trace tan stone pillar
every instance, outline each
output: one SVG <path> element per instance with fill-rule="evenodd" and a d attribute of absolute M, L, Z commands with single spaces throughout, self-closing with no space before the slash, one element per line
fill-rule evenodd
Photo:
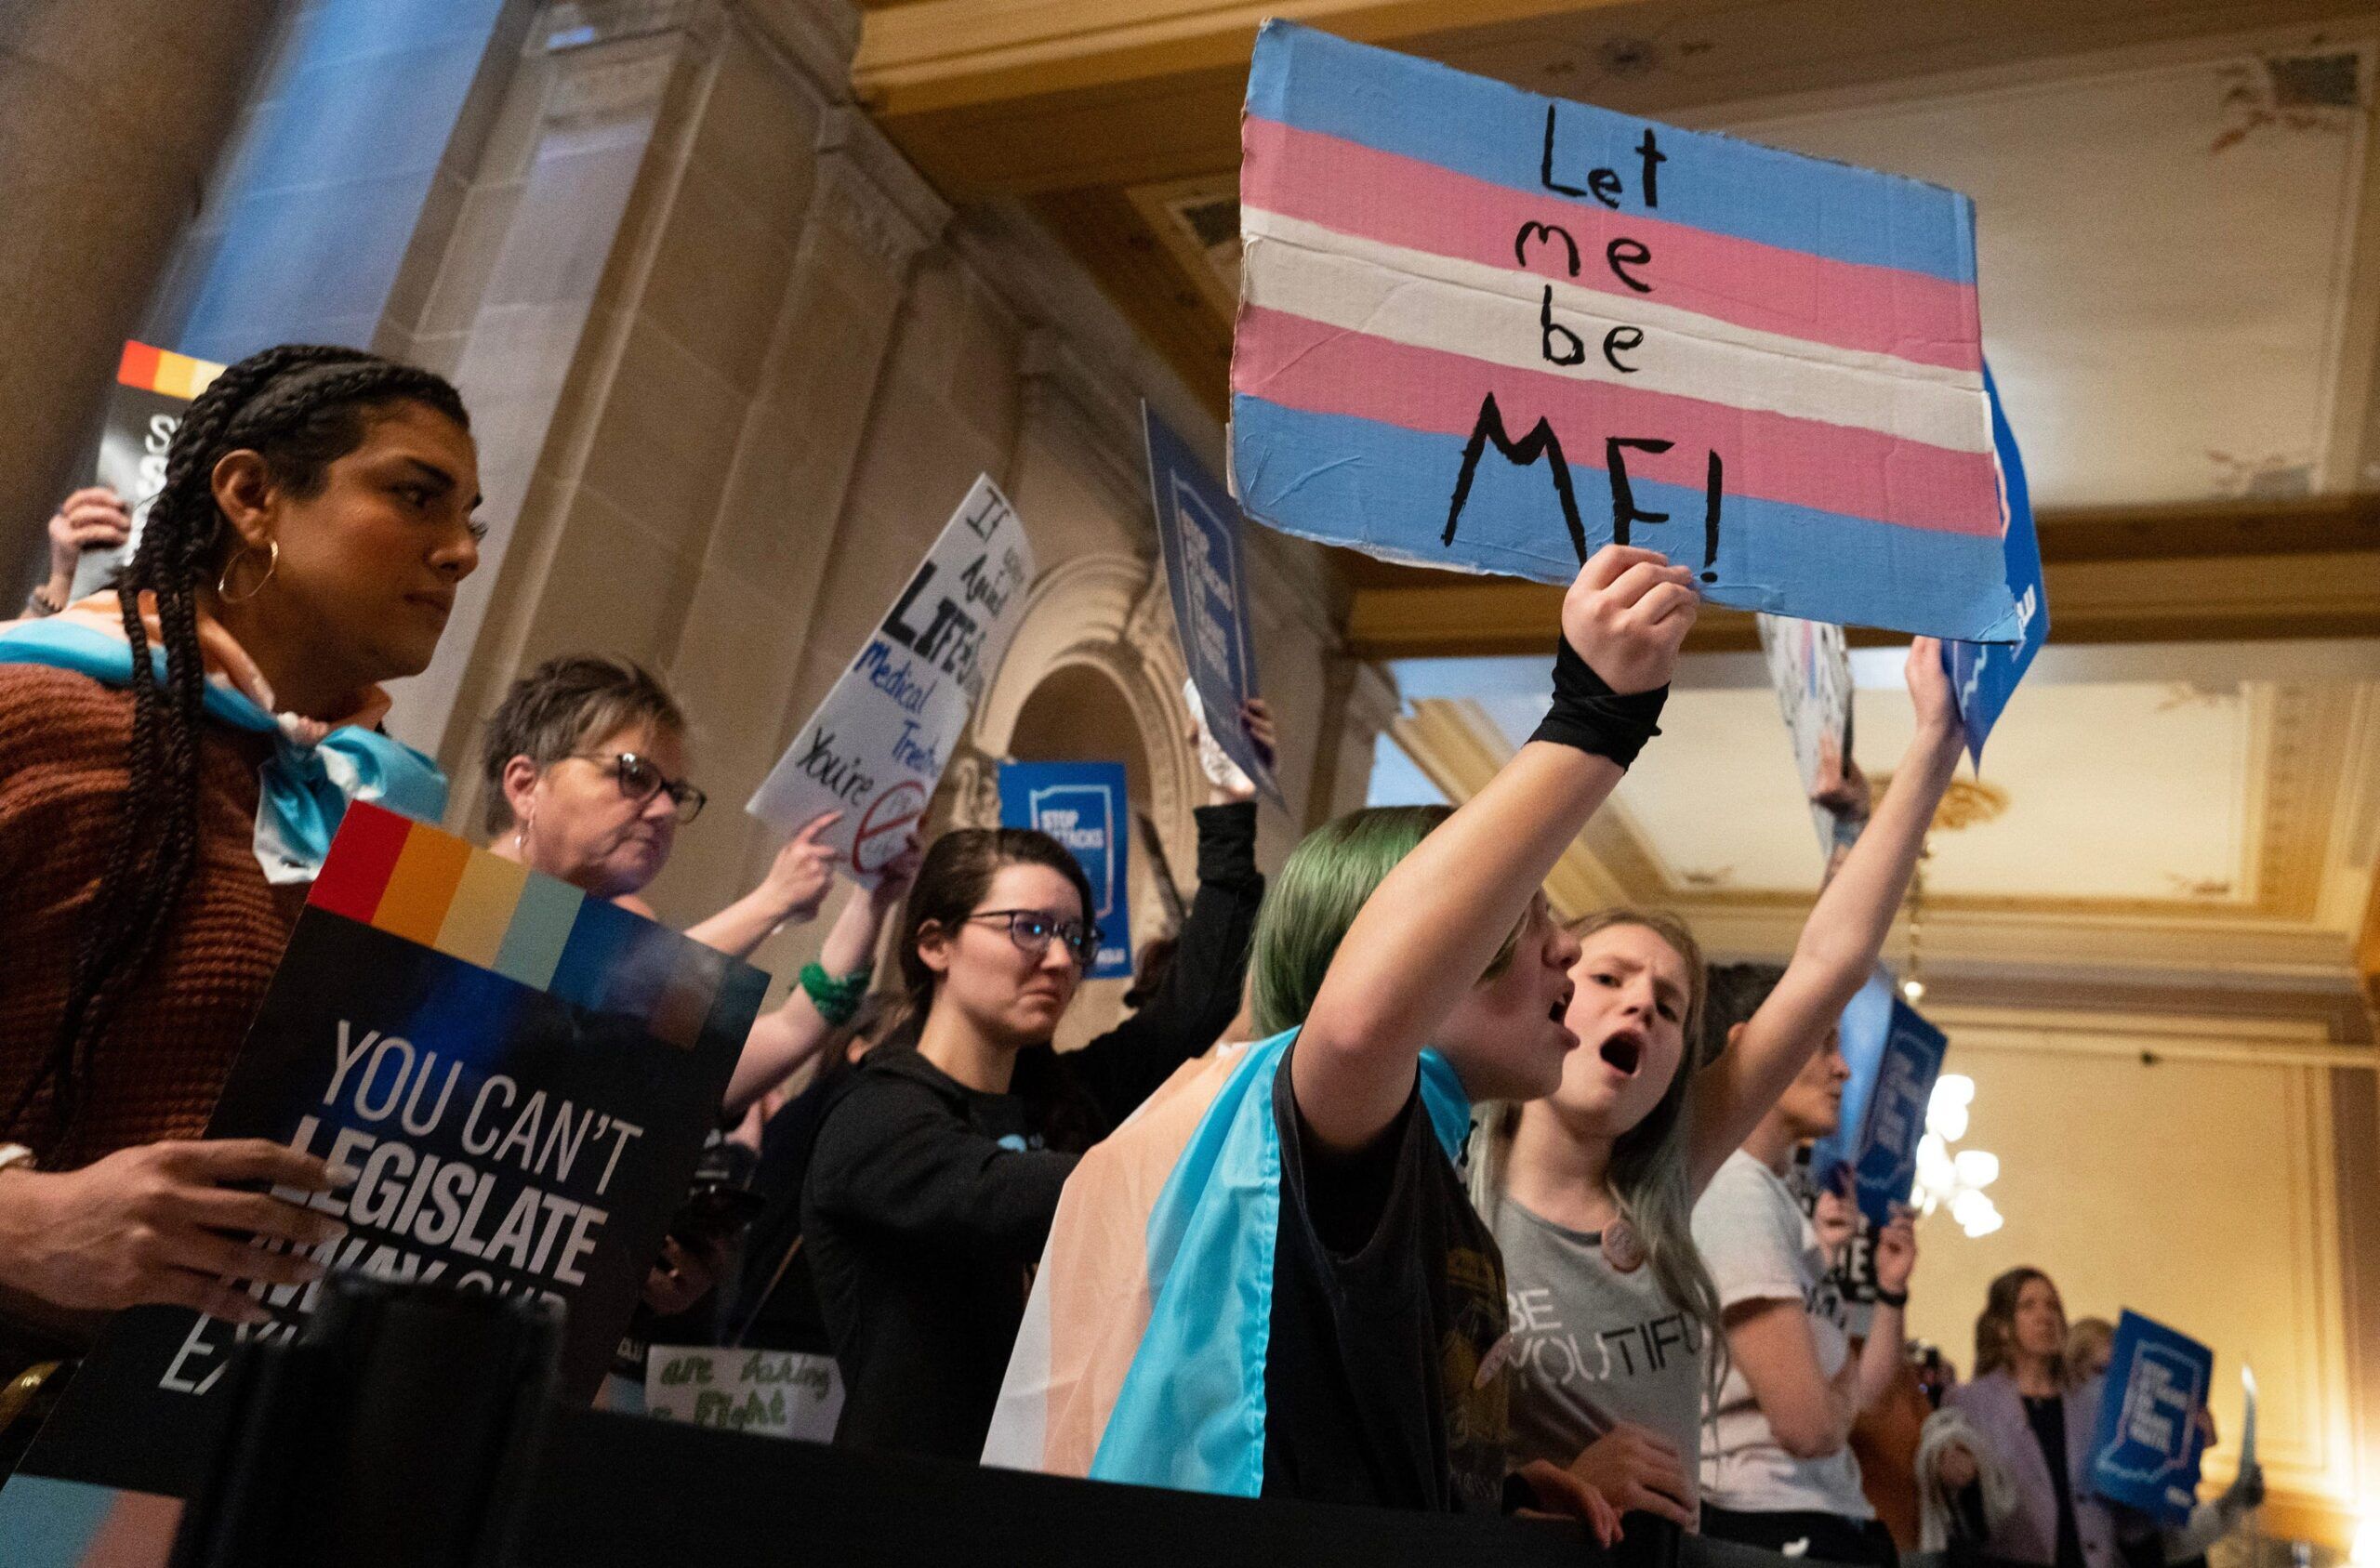
<path fill-rule="evenodd" d="M 41 529 L 86 443 L 100 395 L 167 262 L 178 231 L 194 211 L 280 8 L 278 0 L 219 0 L 208 5 L 159 5 L 147 0 L 15 0 L 0 8 L 0 402 L 13 414 L 10 440 L 0 443 L 0 536 L 19 561 L 33 560 Z"/>
<path fill-rule="evenodd" d="M 755 782 L 765 775 L 813 698 L 794 689 L 913 262 L 948 222 L 948 209 L 856 110 L 838 106 L 821 118 L 814 191 L 757 394 L 749 411 L 668 673 L 678 691 L 700 693 L 704 769 L 714 778 Z M 742 815 L 740 792 L 707 832 L 684 836 L 668 875 L 672 887 L 725 888 L 751 880 L 777 835 Z"/>
<path fill-rule="evenodd" d="M 1303 826 L 1308 832 L 1365 803 L 1377 742 L 1396 718 L 1401 704 L 1395 684 L 1378 665 L 1338 655 L 1326 664 L 1324 705 L 1317 731 L 1317 750 Z"/>

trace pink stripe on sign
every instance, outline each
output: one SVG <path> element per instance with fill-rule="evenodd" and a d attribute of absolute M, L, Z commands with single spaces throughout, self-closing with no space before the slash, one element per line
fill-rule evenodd
<path fill-rule="evenodd" d="M 1281 312 L 1248 306 L 1240 313 L 1233 363 L 1233 391 L 1310 413 L 1359 417 L 1426 433 L 1469 438 L 1488 393 L 1495 395 L 1505 428 L 1516 441 L 1542 415 L 1551 419 L 1567 461 L 1576 468 L 1604 468 L 1606 438 L 1662 439 L 1676 443 L 1662 455 L 1628 452 L 1631 476 L 1702 489 L 1708 451 L 1721 455 L 1726 493 L 1922 530 L 1990 537 L 2000 534 L 1997 483 L 1991 454 L 1959 452 L 1877 433 L 1608 383 L 1514 368 L 1346 330 Z"/>
<path fill-rule="evenodd" d="M 1837 260 L 1606 208 L 1595 201 L 1531 194 L 1341 138 L 1250 116 L 1243 125 L 1242 198 L 1248 205 L 1357 237 L 1439 256 L 1558 279 L 1568 277 L 1568 250 L 1557 236 L 1532 234 L 1526 270 L 1516 263 L 1514 244 L 1525 223 L 1558 224 L 1578 244 L 1577 284 L 1622 298 L 1638 297 L 1612 270 L 1606 248 L 1618 238 L 1638 241 L 1652 259 L 1627 267 L 1665 305 L 1753 329 L 1943 367 L 1979 372 L 1982 362 L 1976 288 L 1911 271 Z"/>

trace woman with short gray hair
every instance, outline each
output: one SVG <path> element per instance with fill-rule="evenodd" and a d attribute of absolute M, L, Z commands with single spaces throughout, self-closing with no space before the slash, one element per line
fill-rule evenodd
<path fill-rule="evenodd" d="M 632 661 L 575 653 L 549 659 L 514 683 L 490 719 L 481 756 L 488 792 L 483 819 L 492 851 L 650 917 L 654 913 L 640 895 L 668 863 L 678 828 L 696 819 L 707 798 L 687 777 L 686 722 L 681 707 L 655 675 Z M 852 899 L 828 934 L 818 961 L 805 966 L 787 1002 L 757 1021 L 729 1087 L 723 1112 L 732 1121 L 814 1057 L 835 1027 L 850 1019 L 869 985 L 871 959 L 883 924 L 901 901 L 915 865 L 914 847 L 874 888 Z M 813 919 L 832 883 L 832 850 L 820 840 L 840 813 L 826 813 L 809 823 L 780 850 L 760 886 L 685 934 L 735 957 L 746 957 L 782 926 Z"/>

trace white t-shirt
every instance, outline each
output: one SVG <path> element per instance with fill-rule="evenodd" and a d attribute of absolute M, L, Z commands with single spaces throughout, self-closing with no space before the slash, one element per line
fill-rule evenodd
<path fill-rule="evenodd" d="M 1824 1251 L 1782 1178 L 1740 1150 L 1726 1161 L 1695 1209 L 1691 1229 L 1713 1279 L 1723 1311 L 1745 1303 L 1782 1299 L 1801 1302 L 1808 1315 L 1821 1375 L 1831 1380 L 1849 1356 L 1846 1305 L 1827 1270 Z M 1778 1444 L 1739 1367 L 1731 1364 L 1702 1436 L 1701 1489 L 1705 1503 L 1741 1512 L 1819 1512 L 1856 1521 L 1871 1520 L 1875 1514 L 1862 1493 L 1858 1465 L 1848 1446 L 1821 1459 L 1797 1459 Z"/>

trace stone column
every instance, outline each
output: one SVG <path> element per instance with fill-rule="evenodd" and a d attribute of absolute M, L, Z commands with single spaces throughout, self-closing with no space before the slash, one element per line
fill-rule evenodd
<path fill-rule="evenodd" d="M 797 690 L 802 662 L 912 265 L 948 221 L 948 209 L 856 111 L 836 106 L 821 117 L 814 191 L 768 352 L 668 671 L 676 690 L 699 694 L 704 771 L 744 788 L 765 775 L 816 694 Z M 742 815 L 740 796 L 707 832 L 684 836 L 668 875 L 671 888 L 724 888 L 756 876 L 777 835 Z"/>
<path fill-rule="evenodd" d="M 16 414 L 10 440 L 0 443 L 0 519 L 20 561 L 36 558 L 40 530 L 81 455 L 125 338 L 134 331 L 168 260 L 178 231 L 193 212 L 281 8 L 278 0 L 223 0 L 205 6 L 152 4 L 150 0 L 19 0 L 0 8 L 0 211 L 8 215 L 0 242 L 0 404 Z"/>
<path fill-rule="evenodd" d="M 1396 717 L 1401 704 L 1394 681 L 1378 666 L 1341 655 L 1330 658 L 1325 665 L 1325 693 L 1315 765 L 1303 826 L 1309 831 L 1365 804 L 1377 742 Z"/>

